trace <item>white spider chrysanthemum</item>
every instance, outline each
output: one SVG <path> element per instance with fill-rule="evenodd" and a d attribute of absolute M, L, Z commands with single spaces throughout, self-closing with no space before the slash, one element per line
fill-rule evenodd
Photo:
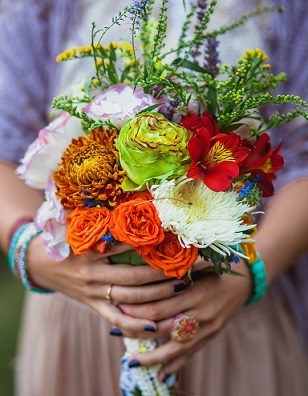
<path fill-rule="evenodd" d="M 254 225 L 248 225 L 243 223 L 242 218 L 245 213 L 251 212 L 254 208 L 237 200 L 237 194 L 234 192 L 215 192 L 206 187 L 201 179 L 189 179 L 184 176 L 176 180 L 164 181 L 159 185 L 152 186 L 150 190 L 154 198 L 153 203 L 157 210 L 165 231 L 170 231 L 178 235 L 181 244 L 186 247 L 193 245 L 199 248 L 204 248 L 209 247 L 223 255 L 228 254 L 235 251 L 230 247 L 240 243 L 247 239 L 247 235 L 246 231 L 254 227 Z"/>

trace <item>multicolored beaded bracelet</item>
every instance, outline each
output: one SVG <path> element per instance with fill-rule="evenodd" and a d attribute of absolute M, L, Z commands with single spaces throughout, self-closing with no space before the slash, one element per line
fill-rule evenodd
<path fill-rule="evenodd" d="M 253 287 L 253 291 L 251 296 L 245 305 L 251 305 L 258 301 L 265 295 L 267 288 L 267 278 L 266 274 L 265 265 L 259 253 L 256 261 L 252 263 L 247 263 L 248 267 L 252 276 Z M 244 255 L 243 249 L 238 244 L 235 248 L 238 252 Z"/>
<path fill-rule="evenodd" d="M 29 244 L 33 238 L 42 232 L 38 231 L 34 223 L 30 222 L 21 226 L 19 229 L 17 229 L 12 237 L 9 249 L 8 258 L 9 266 L 13 274 L 17 276 L 21 281 L 24 286 L 27 290 L 39 293 L 53 293 L 53 291 L 47 289 L 41 288 L 33 284 L 30 280 L 27 273 L 26 262 L 26 257 L 27 249 Z"/>
<path fill-rule="evenodd" d="M 24 216 L 19 218 L 18 218 L 12 226 L 8 236 L 8 245 L 7 243 L 8 249 L 9 249 L 12 239 L 17 230 L 21 228 L 24 225 L 33 222 L 33 217 L 28 216 Z"/>

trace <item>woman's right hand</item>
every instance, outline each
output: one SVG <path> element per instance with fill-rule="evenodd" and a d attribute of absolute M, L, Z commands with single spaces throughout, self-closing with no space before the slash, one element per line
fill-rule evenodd
<path fill-rule="evenodd" d="M 109 288 L 112 284 L 111 297 L 118 300 L 122 303 L 138 304 L 172 296 L 175 292 L 174 286 L 182 282 L 178 280 L 165 277 L 162 271 L 155 270 L 147 265 L 135 266 L 124 264 L 110 264 L 107 256 L 132 249 L 127 245 L 120 245 L 110 248 L 107 254 L 102 254 L 89 250 L 85 255 L 77 256 L 72 254 L 65 260 L 57 262 L 47 257 L 44 245 L 40 237 L 36 237 L 31 242 L 28 248 L 27 261 L 27 269 L 31 278 L 35 284 L 45 288 L 58 291 L 89 306 L 116 327 L 124 331 L 128 331 L 142 337 L 149 337 L 149 332 L 155 332 L 157 325 L 153 320 L 134 318 L 123 313 L 120 309 L 105 298 Z"/>

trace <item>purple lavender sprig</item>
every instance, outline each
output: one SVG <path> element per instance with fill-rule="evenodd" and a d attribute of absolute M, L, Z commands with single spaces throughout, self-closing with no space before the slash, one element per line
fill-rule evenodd
<path fill-rule="evenodd" d="M 171 121 L 178 108 L 181 103 L 181 102 L 179 99 L 175 98 L 168 98 L 165 103 L 160 109 L 159 112 L 164 115 L 167 119 Z"/>
<path fill-rule="evenodd" d="M 196 24 L 195 25 L 195 31 L 199 31 L 200 29 L 200 25 L 205 16 L 205 15 L 207 11 L 208 4 L 207 0 L 198 0 L 197 5 L 197 7 L 195 13 L 197 20 Z M 196 61 L 199 56 L 200 56 L 201 52 L 200 50 L 201 44 L 199 41 L 198 43 L 196 43 L 191 54 L 193 59 Z"/>
<path fill-rule="evenodd" d="M 219 73 L 218 64 L 220 63 L 219 54 L 218 48 L 219 42 L 216 37 L 212 37 L 207 40 L 207 41 L 205 45 L 204 60 L 205 61 L 203 67 L 210 73 L 214 76 L 217 76 Z"/>
<path fill-rule="evenodd" d="M 140 23 L 142 18 L 146 11 L 146 6 L 148 5 L 149 1 L 150 0 L 134 0 L 134 1 L 131 7 L 129 7 L 129 12 L 131 15 L 131 19 L 133 22 L 134 29 L 133 34 L 135 34 L 139 31 L 140 27 Z"/>

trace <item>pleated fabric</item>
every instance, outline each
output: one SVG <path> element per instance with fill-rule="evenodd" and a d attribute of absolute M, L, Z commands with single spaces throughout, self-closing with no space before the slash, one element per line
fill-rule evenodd
<path fill-rule="evenodd" d="M 118 383 L 120 359 L 124 351 L 122 339 L 109 336 L 110 325 L 89 308 L 59 293 L 54 295 L 44 296 L 32 294 L 27 296 L 27 300 L 22 334 L 16 366 L 18 382 L 16 396 L 121 396 Z M 213 396 L 308 396 L 308 366 L 298 333 L 288 312 L 269 295 L 264 300 L 251 307 L 244 307 L 234 319 L 213 339 L 208 342 L 203 349 L 193 356 L 179 375 L 177 387 L 178 395 Z"/>

